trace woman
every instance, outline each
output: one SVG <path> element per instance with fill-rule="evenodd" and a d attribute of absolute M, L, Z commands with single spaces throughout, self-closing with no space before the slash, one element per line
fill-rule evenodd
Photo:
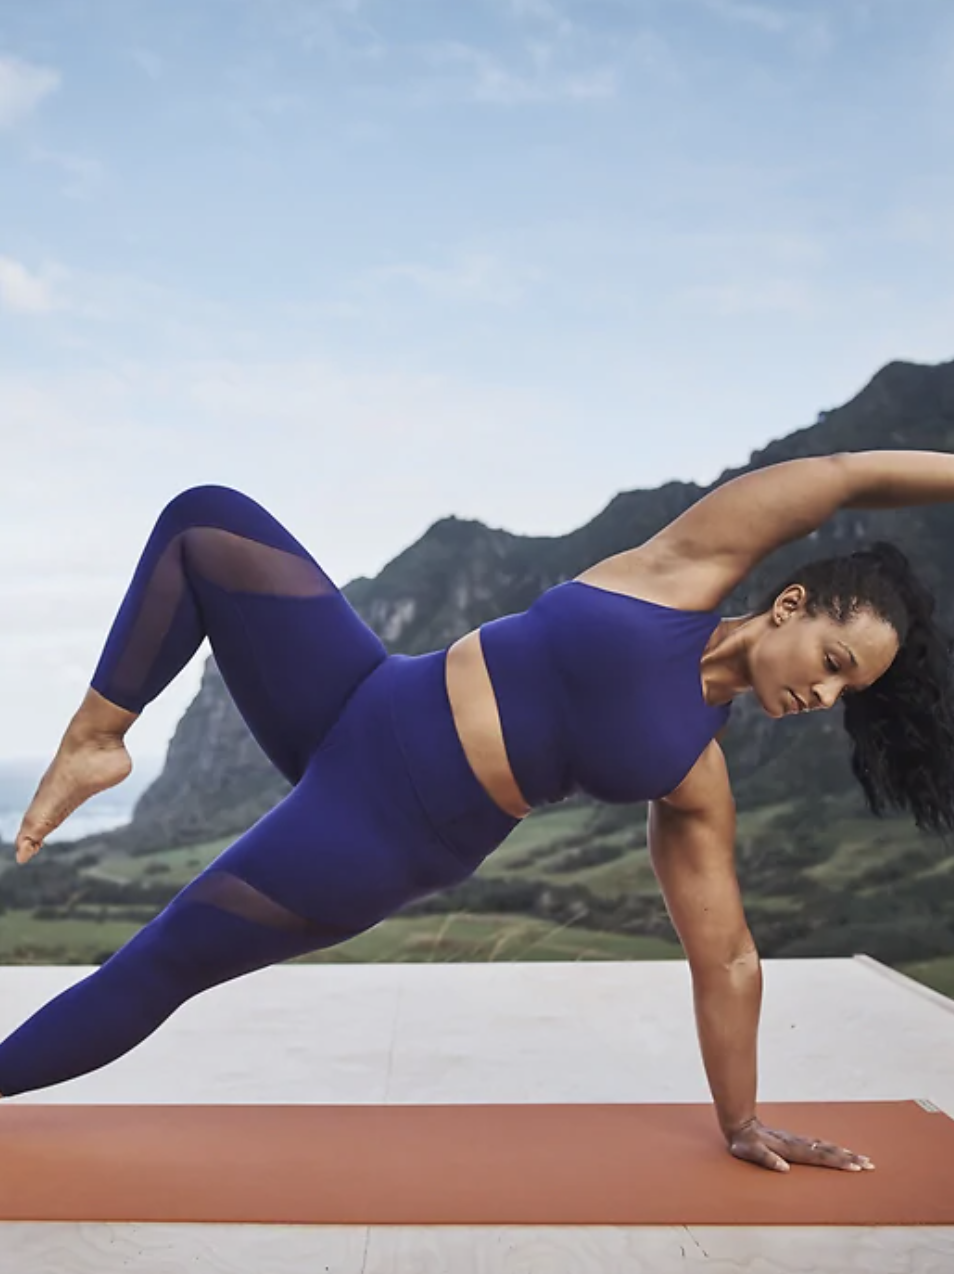
<path fill-rule="evenodd" d="M 759 959 L 742 910 L 733 860 L 734 807 L 718 736 L 735 696 L 750 690 L 772 718 L 846 702 L 846 723 L 855 740 L 857 773 L 876 813 L 886 802 L 912 811 L 923 826 L 952 826 L 954 811 L 947 786 L 953 736 L 946 644 L 931 623 L 932 603 L 891 546 L 809 567 L 780 585 L 754 615 L 721 620 L 714 610 L 756 564 L 778 546 L 812 531 L 839 509 L 889 507 L 950 499 L 954 493 L 954 458 L 926 452 L 876 452 L 796 460 L 742 476 L 706 496 L 645 544 L 607 559 L 542 595 L 525 614 L 496 620 L 441 651 L 417 657 L 390 656 L 305 549 L 256 502 L 229 488 L 208 485 L 183 492 L 166 507 L 152 532 L 87 691 L 17 835 L 17 860 L 28 862 L 49 834 L 83 799 L 122 780 L 132 767 L 122 737 L 208 636 L 223 678 L 254 736 L 294 788 L 100 968 L 42 1008 L 0 1046 L 0 1094 L 8 1096 L 53 1084 L 104 1065 L 145 1038 L 189 996 L 241 974 L 352 937 L 415 899 L 466 879 L 533 807 L 577 789 L 606 800 L 648 800 L 651 856 L 691 969 L 700 1043 L 721 1129 L 732 1155 L 781 1172 L 794 1162 L 853 1170 L 874 1167 L 864 1155 L 763 1125 L 756 1116 L 756 1039 L 762 987 Z"/>

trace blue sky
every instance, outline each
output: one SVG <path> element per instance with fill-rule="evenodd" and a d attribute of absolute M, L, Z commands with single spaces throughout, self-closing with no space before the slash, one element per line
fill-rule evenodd
<path fill-rule="evenodd" d="M 0 756 L 47 755 L 82 695 L 114 611 L 156 514 L 175 491 L 207 480 L 241 487 L 274 510 L 340 581 L 372 573 L 448 512 L 526 533 L 564 533 L 594 516 L 617 491 L 678 478 L 707 482 L 757 448 L 849 398 L 890 358 L 935 362 L 954 358 L 954 7 L 945 0 L 476 0 L 410 0 L 0 0 L 0 413 L 4 442 L 0 685 L 5 711 Z M 159 754 L 199 681 L 199 659 L 129 735 L 134 756 Z"/>

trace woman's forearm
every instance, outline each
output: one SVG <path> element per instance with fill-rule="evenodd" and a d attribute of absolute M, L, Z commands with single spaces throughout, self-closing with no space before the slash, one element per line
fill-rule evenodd
<path fill-rule="evenodd" d="M 693 973 L 693 990 L 696 1021 L 703 1061 L 722 1130 L 726 1136 L 756 1115 L 757 1063 L 757 1040 L 762 994 L 761 961 L 755 952 L 743 959 L 718 969 Z"/>
<path fill-rule="evenodd" d="M 954 502 L 954 455 L 945 452 L 888 450 L 881 451 L 847 452 L 837 455 L 847 483 L 847 497 L 841 507 L 863 509 L 894 508 L 933 503 Z"/>

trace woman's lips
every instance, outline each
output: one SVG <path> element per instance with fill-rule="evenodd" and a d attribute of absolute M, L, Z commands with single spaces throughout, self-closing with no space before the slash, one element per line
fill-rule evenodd
<path fill-rule="evenodd" d="M 796 713 L 806 710 L 806 706 L 792 690 L 789 690 L 788 692 L 794 704 Z"/>

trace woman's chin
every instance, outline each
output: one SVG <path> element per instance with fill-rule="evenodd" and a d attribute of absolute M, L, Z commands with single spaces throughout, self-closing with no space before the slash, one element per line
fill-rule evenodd
<path fill-rule="evenodd" d="M 784 703 L 779 701 L 765 700 L 761 695 L 756 692 L 756 696 L 763 711 L 769 717 L 774 720 L 778 720 L 789 714 L 788 710 Z"/>

